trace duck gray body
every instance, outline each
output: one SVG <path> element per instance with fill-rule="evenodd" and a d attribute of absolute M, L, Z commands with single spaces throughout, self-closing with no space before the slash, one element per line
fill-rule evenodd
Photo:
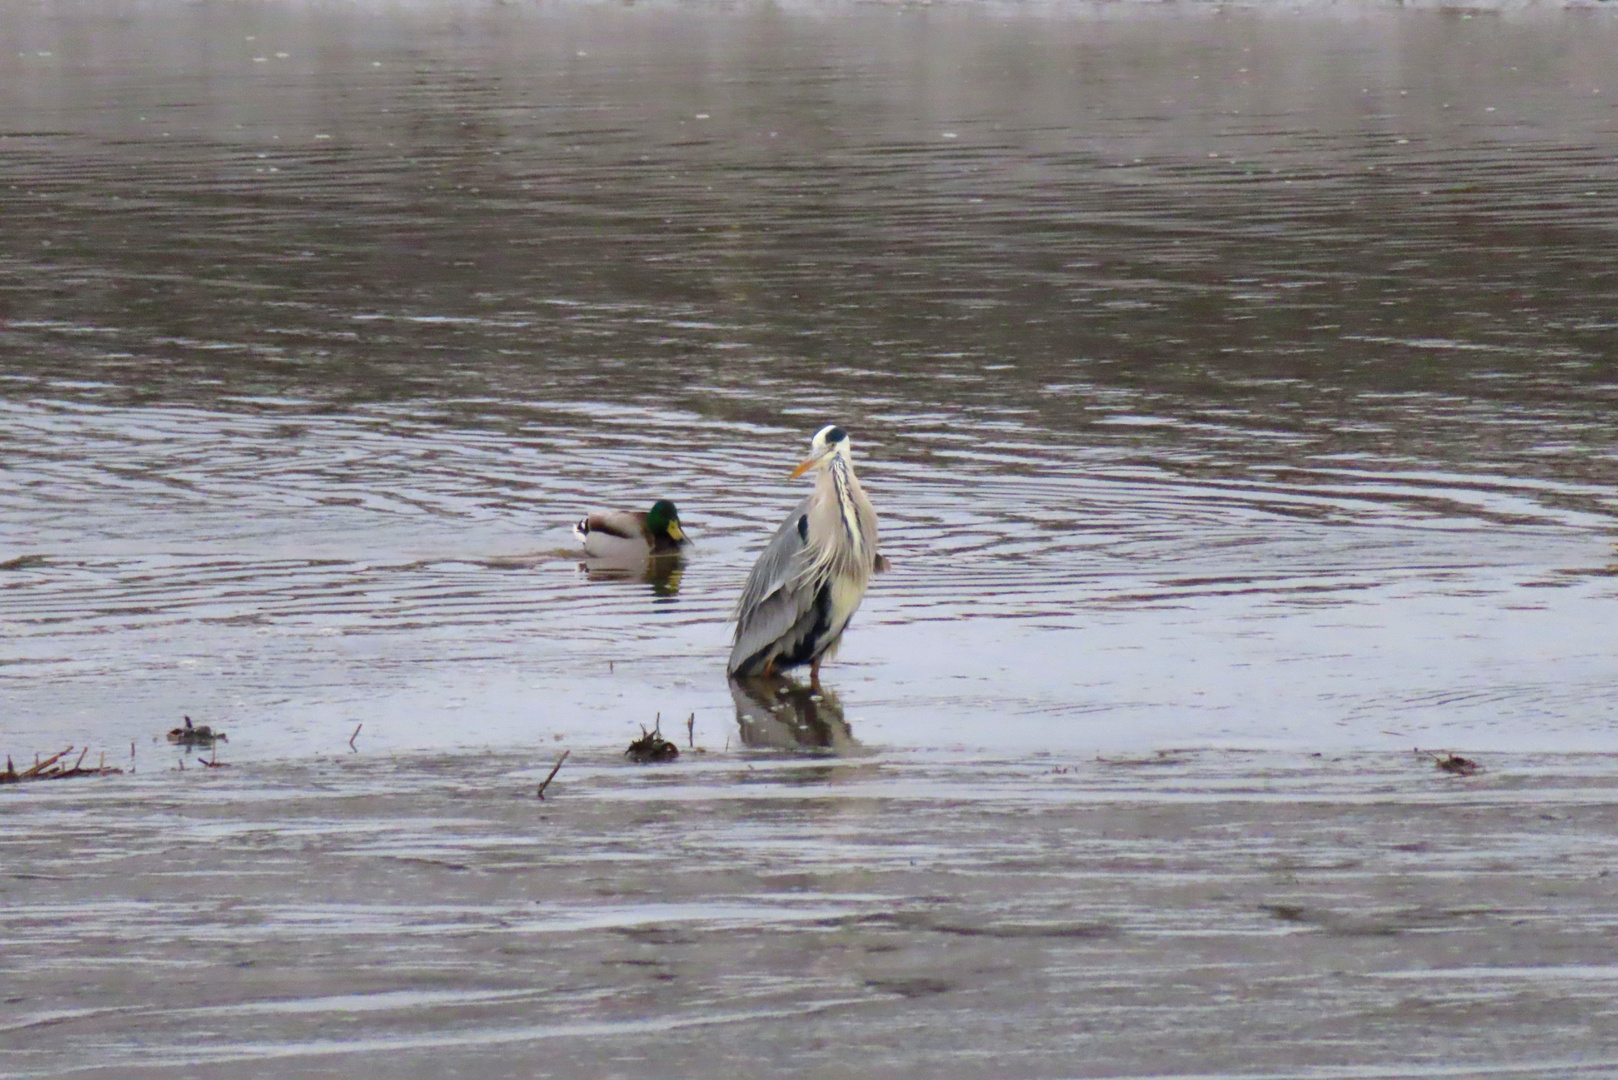
<path fill-rule="evenodd" d="M 849 441 L 842 429 L 831 425 L 815 435 L 810 456 L 793 475 L 816 469 L 815 489 L 785 519 L 755 563 L 736 609 L 737 627 L 727 669 L 733 677 L 755 677 L 810 663 L 816 680 L 821 660 L 832 652 L 863 598 L 870 576 L 879 567 L 877 518 L 853 470 Z"/>

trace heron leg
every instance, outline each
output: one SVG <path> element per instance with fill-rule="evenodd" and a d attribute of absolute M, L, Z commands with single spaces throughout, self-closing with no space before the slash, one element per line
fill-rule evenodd
<path fill-rule="evenodd" d="M 819 673 L 822 658 L 818 657 L 811 662 L 811 689 L 817 693 L 821 692 L 821 687 Z"/>

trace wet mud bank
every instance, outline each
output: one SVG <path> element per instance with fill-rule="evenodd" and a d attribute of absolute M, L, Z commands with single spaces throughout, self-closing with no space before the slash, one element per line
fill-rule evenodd
<path fill-rule="evenodd" d="M 1185 752 L 1127 760 L 879 752 L 853 759 L 752 752 L 683 756 L 677 764 L 639 767 L 608 751 L 576 751 L 539 799 L 551 755 L 365 757 L 100 778 L 73 785 L 15 785 L 0 794 L 0 1076 L 400 1077 L 683 1076 L 886 1077 L 1596 1075 L 1618 1070 L 1618 936 L 1612 869 L 1618 844 L 1618 759 L 1603 755 L 1488 755 L 1474 776 L 1447 774 L 1424 755 Z"/>

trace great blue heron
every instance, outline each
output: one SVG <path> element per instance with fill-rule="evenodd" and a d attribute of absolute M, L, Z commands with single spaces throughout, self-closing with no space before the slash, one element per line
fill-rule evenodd
<path fill-rule="evenodd" d="M 814 491 L 787 516 L 753 567 L 736 610 L 737 626 L 727 672 L 736 678 L 761 676 L 810 663 L 812 682 L 817 685 L 820 662 L 832 651 L 863 598 L 871 574 L 880 567 L 876 513 L 854 474 L 849 437 L 843 429 L 832 424 L 814 434 L 810 456 L 791 473 L 793 478 L 817 469 Z"/>
<path fill-rule="evenodd" d="M 583 545 L 586 554 L 593 557 L 627 561 L 644 559 L 653 556 L 677 554 L 688 541 L 681 527 L 676 506 L 670 500 L 657 500 L 648 512 L 612 511 L 599 511 L 590 514 L 576 524 L 573 531 Z"/>

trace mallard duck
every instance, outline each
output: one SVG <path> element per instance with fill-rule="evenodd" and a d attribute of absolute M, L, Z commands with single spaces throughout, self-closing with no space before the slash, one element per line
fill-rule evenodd
<path fill-rule="evenodd" d="M 657 500 L 647 512 L 601 511 L 591 513 L 576 524 L 573 531 L 583 545 L 586 554 L 595 558 L 630 560 L 678 553 L 688 540 L 681 527 L 675 504 L 668 500 Z"/>

